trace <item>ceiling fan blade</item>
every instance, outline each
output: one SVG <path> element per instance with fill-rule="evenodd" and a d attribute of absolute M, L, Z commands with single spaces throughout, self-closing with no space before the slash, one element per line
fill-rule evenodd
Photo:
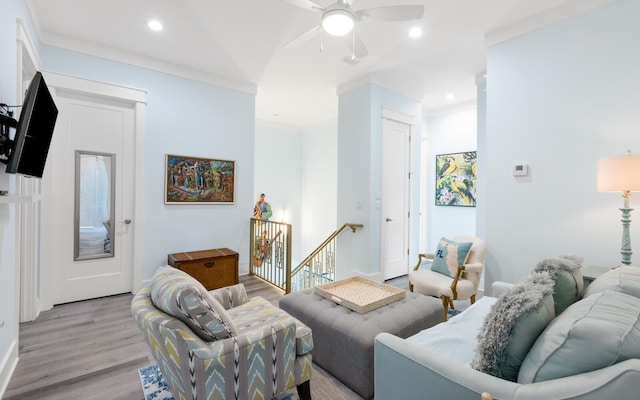
<path fill-rule="evenodd" d="M 313 11 L 323 12 L 326 8 L 317 3 L 311 0 L 283 0 L 286 2 L 301 8 Z"/>
<path fill-rule="evenodd" d="M 359 35 L 355 32 L 355 37 L 348 35 L 347 39 L 347 43 L 349 48 L 352 52 L 352 53 L 357 59 L 361 59 L 369 55 L 369 53 L 364 43 Z M 355 49 L 354 46 L 354 40 L 355 42 Z"/>
<path fill-rule="evenodd" d="M 283 49 L 292 49 L 298 47 L 302 45 L 313 38 L 319 33 L 321 28 L 320 25 L 318 25 L 305 32 L 299 35 L 283 45 Z"/>
<path fill-rule="evenodd" d="M 420 19 L 424 14 L 424 5 L 402 5 L 400 6 L 389 6 L 366 9 L 360 10 L 355 13 L 356 17 L 359 21 L 370 22 L 383 22 L 404 21 Z"/>

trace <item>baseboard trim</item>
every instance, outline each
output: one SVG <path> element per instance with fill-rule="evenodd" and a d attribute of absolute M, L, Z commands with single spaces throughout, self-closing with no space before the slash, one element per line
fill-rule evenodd
<path fill-rule="evenodd" d="M 3 398 L 5 392 L 8 386 L 10 380 L 15 370 L 18 363 L 18 344 L 17 340 L 14 340 L 11 345 L 9 350 L 2 361 L 0 363 L 0 399 Z"/>
<path fill-rule="evenodd" d="M 382 272 L 372 273 L 374 274 L 369 274 L 354 270 L 351 270 L 351 271 L 354 277 L 356 275 L 367 278 L 371 280 L 379 282 L 383 282 L 384 280 L 384 276 Z"/>

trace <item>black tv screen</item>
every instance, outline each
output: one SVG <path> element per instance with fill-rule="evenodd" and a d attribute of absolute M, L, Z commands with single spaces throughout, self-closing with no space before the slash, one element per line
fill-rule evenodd
<path fill-rule="evenodd" d="M 7 162 L 6 173 L 18 173 L 35 177 L 42 177 L 58 113 L 57 108 L 41 73 L 37 72 L 27 90 L 24 100 L 14 139 L 13 148 Z"/>

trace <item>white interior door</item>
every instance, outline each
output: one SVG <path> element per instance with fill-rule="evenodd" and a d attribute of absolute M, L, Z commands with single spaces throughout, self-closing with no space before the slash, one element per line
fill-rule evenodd
<path fill-rule="evenodd" d="M 382 141 L 382 220 L 381 224 L 382 252 L 381 257 L 385 280 L 408 274 L 409 248 L 409 225 L 410 216 L 409 212 L 410 152 L 410 143 L 411 125 L 384 118 L 383 122 Z"/>
<path fill-rule="evenodd" d="M 43 178 L 52 180 L 50 187 L 54 190 L 50 198 L 52 205 L 50 211 L 50 259 L 53 305 L 62 303 L 128 292 L 132 291 L 133 249 L 134 164 L 135 124 L 135 107 L 131 104 L 104 97 L 56 88 L 56 102 L 59 112 L 50 155 L 51 167 Z M 110 227 L 101 227 L 102 223 L 82 227 L 83 231 L 96 230 L 108 231 L 108 238 L 99 238 L 94 244 L 98 253 L 103 246 L 105 254 L 99 257 L 78 257 L 75 247 L 78 240 L 77 234 L 80 223 L 76 223 L 76 190 L 81 187 L 76 177 L 76 151 L 113 155 L 108 157 L 108 167 L 101 170 L 110 182 L 103 191 L 115 195 L 107 213 L 113 222 Z"/>

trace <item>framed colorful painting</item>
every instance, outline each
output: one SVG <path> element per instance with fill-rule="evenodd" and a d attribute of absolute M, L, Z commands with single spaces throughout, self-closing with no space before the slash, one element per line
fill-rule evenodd
<path fill-rule="evenodd" d="M 442 206 L 453 206 L 476 207 L 476 185 L 477 151 L 471 151 L 469 152 L 455 153 L 436 155 L 436 181 L 435 204 Z"/>
<path fill-rule="evenodd" d="M 167 154 L 165 166 L 165 204 L 234 204 L 235 165 L 234 161 L 175 155 Z"/>

